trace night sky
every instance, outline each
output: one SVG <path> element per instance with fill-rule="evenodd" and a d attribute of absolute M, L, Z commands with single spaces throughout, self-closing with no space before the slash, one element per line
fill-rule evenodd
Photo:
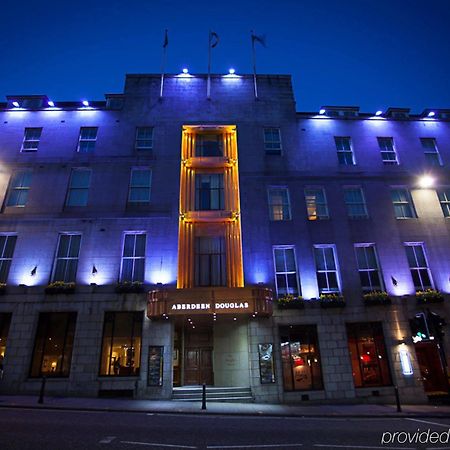
<path fill-rule="evenodd" d="M 450 108 L 450 0 L 230 0 L 226 1 L 172 0 L 22 0 L 2 0 L 0 11 L 0 102 L 9 94 L 46 94 L 55 101 L 86 99 L 103 100 L 105 93 L 122 93 L 125 73 L 159 73 L 161 65 L 162 46 L 165 27 L 169 30 L 167 72 L 178 73 L 186 65 L 192 74 L 207 72 L 208 29 L 213 29 L 220 37 L 220 43 L 212 51 L 212 73 L 226 73 L 231 65 L 239 74 L 252 72 L 250 30 L 266 36 L 267 48 L 257 45 L 257 69 L 259 73 L 292 74 L 298 111 L 316 111 L 323 105 L 341 105 L 360 106 L 362 111 L 370 112 L 390 106 L 409 107 L 416 113 L 426 108 Z"/>

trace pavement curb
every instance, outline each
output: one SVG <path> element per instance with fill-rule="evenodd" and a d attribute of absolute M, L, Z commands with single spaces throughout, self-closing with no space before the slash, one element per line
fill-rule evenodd
<path fill-rule="evenodd" d="M 323 414 L 285 413 L 243 412 L 218 411 L 202 410 L 195 411 L 175 410 L 171 411 L 157 410 L 146 410 L 107 408 L 88 408 L 45 405 L 28 405 L 0 404 L 0 409 L 22 409 L 43 410 L 89 412 L 124 413 L 156 414 L 165 415 L 177 415 L 181 414 L 188 415 L 207 415 L 234 416 L 273 417 L 302 418 L 373 418 L 450 418 L 448 413 L 397 413 L 361 414 L 333 414 L 327 413 Z"/>

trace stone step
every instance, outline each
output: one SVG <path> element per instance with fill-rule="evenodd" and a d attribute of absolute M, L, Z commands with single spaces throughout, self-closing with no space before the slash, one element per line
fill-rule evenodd
<path fill-rule="evenodd" d="M 207 401 L 236 402 L 240 401 L 245 402 L 249 402 L 253 401 L 251 389 L 247 387 L 207 387 L 206 394 Z M 202 401 L 202 387 L 198 386 L 194 386 L 192 387 L 178 387 L 173 389 L 172 396 L 173 400 L 182 401 Z"/>

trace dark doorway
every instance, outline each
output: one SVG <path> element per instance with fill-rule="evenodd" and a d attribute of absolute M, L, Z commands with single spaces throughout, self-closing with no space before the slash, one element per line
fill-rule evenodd
<path fill-rule="evenodd" d="M 423 381 L 426 394 L 433 395 L 448 394 L 449 390 L 448 385 L 447 378 L 438 346 L 432 342 L 417 342 L 415 347 L 418 363 Z"/>
<path fill-rule="evenodd" d="M 196 329 L 190 329 L 186 328 L 184 336 L 185 340 L 184 353 L 184 385 L 200 385 L 204 383 L 210 385 L 214 385 L 213 366 L 213 333 L 212 328 Z"/>

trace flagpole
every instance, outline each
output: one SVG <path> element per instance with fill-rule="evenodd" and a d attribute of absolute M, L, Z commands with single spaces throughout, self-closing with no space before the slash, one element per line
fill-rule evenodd
<path fill-rule="evenodd" d="M 168 43 L 167 28 L 165 31 L 165 39 L 163 45 L 163 52 L 161 70 L 161 74 L 160 93 L 160 100 L 163 96 L 164 78 L 165 73 L 166 55 L 166 51 Z"/>
<path fill-rule="evenodd" d="M 211 86 L 210 85 L 211 81 L 210 77 L 211 65 L 211 30 L 209 30 L 208 49 L 208 68 L 207 87 L 207 99 L 210 99 L 210 90 Z"/>
<path fill-rule="evenodd" d="M 253 30 L 251 31 L 252 49 L 253 69 L 253 73 L 254 89 L 255 99 L 258 99 L 257 83 L 256 76 L 256 61 L 255 46 L 255 42 Z"/>

